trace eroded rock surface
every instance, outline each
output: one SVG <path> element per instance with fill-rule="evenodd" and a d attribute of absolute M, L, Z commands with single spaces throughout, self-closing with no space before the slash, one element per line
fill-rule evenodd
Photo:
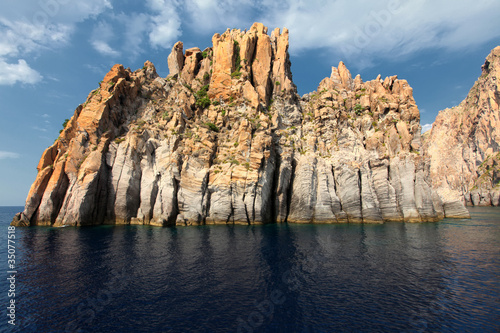
<path fill-rule="evenodd" d="M 300 97 L 292 80 L 288 50 L 288 29 L 275 29 L 269 36 L 263 24 L 256 23 L 248 31 L 232 30 L 212 36 L 213 47 L 203 50 L 192 48 L 184 51 L 181 41 L 175 44 L 168 59 L 170 74 L 165 78 L 159 77 L 150 61 L 134 73 L 116 64 L 100 84 L 79 107 L 56 142 L 44 152 L 38 166 L 39 173 L 29 193 L 24 211 L 16 216 L 13 225 L 34 225 L 151 224 L 161 226 L 229 223 L 254 224 L 279 222 L 302 223 L 381 223 L 385 221 L 425 222 L 441 220 L 447 210 L 455 211 L 457 207 L 441 200 L 428 181 L 428 168 L 420 154 L 421 144 L 419 112 L 410 85 L 396 76 L 364 82 L 357 75 L 354 79 L 342 62 L 320 83 L 317 91 Z"/>
<path fill-rule="evenodd" d="M 452 202 L 465 202 L 472 205 L 499 205 L 498 199 L 500 195 L 499 162 L 500 134 L 500 91 L 499 87 L 500 73 L 500 47 L 495 47 L 487 57 L 485 63 L 482 67 L 482 74 L 473 86 L 465 100 L 455 107 L 441 111 L 437 117 L 430 134 L 426 135 L 424 151 L 429 160 L 430 181 L 446 205 L 453 207 L 453 212 L 464 209 L 459 205 L 451 206 Z"/>

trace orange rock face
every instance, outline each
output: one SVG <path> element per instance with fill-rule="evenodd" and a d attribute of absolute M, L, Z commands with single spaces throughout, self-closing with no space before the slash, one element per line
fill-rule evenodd
<path fill-rule="evenodd" d="M 267 27 L 259 23 L 255 23 L 248 31 L 228 30 L 221 35 L 216 33 L 212 39 L 213 47 L 202 52 L 196 48 L 188 50 L 182 55 L 182 42 L 175 43 L 169 58 L 170 75 L 179 73 L 182 80 L 194 89 L 200 88 L 199 83 L 194 81 L 195 76 L 199 81 L 205 81 L 204 76 L 209 75 L 209 85 L 208 96 L 212 99 L 228 101 L 243 97 L 251 107 L 256 109 L 260 107 L 265 108 L 273 95 L 287 93 L 296 93 L 296 88 L 291 79 L 290 62 L 288 52 L 288 31 L 286 27 L 281 35 L 279 29 L 275 29 L 270 37 L 267 33 Z M 196 73 L 199 68 L 202 75 Z"/>
<path fill-rule="evenodd" d="M 24 211 L 15 216 L 14 225 L 43 225 L 148 224 L 160 226 L 230 223 L 249 224 L 280 222 L 303 223 L 380 223 L 386 221 L 422 222 L 438 220 L 444 216 L 464 216 L 461 202 L 443 201 L 430 185 L 425 160 L 421 155 L 420 117 L 411 86 L 396 76 L 364 82 L 358 74 L 354 79 L 342 61 L 320 84 L 317 91 L 300 97 L 292 80 L 288 50 L 288 29 L 275 29 L 269 37 L 265 25 L 256 22 L 248 31 L 230 30 L 212 37 L 213 46 L 202 51 L 198 47 L 184 51 L 182 41 L 175 44 L 168 58 L 170 73 L 166 78 L 159 77 L 153 64 L 147 60 L 142 68 L 132 72 L 121 65 L 114 66 L 82 105 L 78 106 L 56 142 L 43 153 L 38 166 L 38 175 L 29 192 Z M 485 93 L 478 98 L 483 104 L 498 105 L 495 95 Z M 483 138 L 496 136 L 493 128 L 482 128 Z M 491 159 L 484 167 L 491 168 L 498 164 Z M 488 74 L 493 76 L 491 68 L 487 67 Z"/>

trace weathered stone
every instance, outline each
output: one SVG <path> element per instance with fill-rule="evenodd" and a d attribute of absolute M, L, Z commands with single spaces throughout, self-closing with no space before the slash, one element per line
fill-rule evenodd
<path fill-rule="evenodd" d="M 183 68 L 184 64 L 183 43 L 179 41 L 179 42 L 175 43 L 168 58 L 168 64 L 170 75 L 174 75 L 181 72 Z"/>
<path fill-rule="evenodd" d="M 430 177 L 432 185 L 438 192 L 445 202 L 462 202 L 466 196 L 472 197 L 471 203 L 475 205 L 493 205 L 488 193 L 500 182 L 500 159 L 498 155 L 500 144 L 500 110 L 499 106 L 500 102 L 499 86 L 500 76 L 500 46 L 492 50 L 482 68 L 482 75 L 475 83 L 465 100 L 455 107 L 440 111 L 429 134 L 425 134 L 424 153 L 429 157 Z M 453 208 L 459 204 L 446 204 Z M 474 193 L 468 194 L 474 189 L 478 189 Z"/>
<path fill-rule="evenodd" d="M 185 80 L 186 82 L 191 83 L 198 73 L 199 69 L 199 64 L 202 59 L 202 54 L 201 50 L 197 47 L 194 48 L 186 49 L 184 65 L 181 72 L 181 78 Z"/>
<path fill-rule="evenodd" d="M 142 69 L 132 72 L 121 65 L 115 65 L 100 84 L 77 109 L 56 142 L 44 152 L 38 165 L 38 175 L 29 193 L 24 211 L 16 215 L 12 225 L 44 225 L 147 224 L 162 226 L 212 224 L 257 224 L 277 222 L 304 223 L 379 223 L 385 221 L 436 221 L 445 217 L 467 217 L 468 213 L 459 197 L 453 200 L 453 190 L 440 188 L 439 180 L 428 178 L 435 171 L 418 152 L 423 142 L 420 135 L 420 118 L 411 87 L 396 76 L 364 82 L 358 74 L 354 80 L 342 61 L 320 84 L 317 91 L 300 98 L 292 81 L 288 51 L 288 29 L 276 29 L 268 36 L 266 27 L 256 22 L 248 31 L 230 30 L 213 36 L 213 48 L 184 50 L 181 42 L 175 44 L 168 60 L 171 73 L 167 78 L 159 78 L 153 64 L 147 61 Z M 486 174 L 474 190 L 468 188 L 469 203 L 499 205 L 500 193 L 493 185 L 498 184 L 496 147 L 493 142 L 483 152 L 482 167 L 474 169 Z M 479 159 L 466 148 L 460 158 L 469 163 L 478 163 Z M 494 133 L 494 128 L 482 133 L 475 145 Z M 484 70 L 490 76 L 494 72 L 492 62 Z M 495 108 L 495 95 L 489 94 L 488 101 Z"/>
<path fill-rule="evenodd" d="M 368 223 L 379 223 L 383 222 L 382 214 L 380 209 L 380 205 L 378 199 L 375 188 L 371 173 L 367 163 L 361 167 L 359 173 L 361 174 L 359 176 L 361 184 L 361 206 L 362 212 L 363 222 Z"/>
<path fill-rule="evenodd" d="M 342 165 L 335 168 L 334 172 L 336 189 L 337 189 L 337 193 L 341 203 L 342 209 L 346 214 L 349 222 L 354 223 L 363 222 L 359 178 L 359 172 L 360 171 L 346 165 Z"/>
<path fill-rule="evenodd" d="M 257 42 L 255 55 L 255 59 L 252 64 L 252 80 L 254 83 L 255 88 L 259 96 L 260 101 L 267 105 L 268 100 L 269 100 L 273 85 L 272 85 L 270 76 L 272 67 L 272 50 L 270 38 L 267 34 L 261 32 L 261 30 L 258 30 L 257 38 Z"/>

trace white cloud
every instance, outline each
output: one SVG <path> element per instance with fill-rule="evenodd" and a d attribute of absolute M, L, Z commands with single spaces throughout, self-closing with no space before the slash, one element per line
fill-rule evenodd
<path fill-rule="evenodd" d="M 140 54 L 144 51 L 143 41 L 145 36 L 150 28 L 150 16 L 143 13 L 136 13 L 134 12 L 129 15 L 123 14 L 123 13 L 117 16 L 118 22 L 123 25 L 125 30 L 124 35 L 123 47 L 126 51 L 126 54 L 130 56 L 131 59 L 134 59 Z"/>
<path fill-rule="evenodd" d="M 424 124 L 422 127 L 422 128 L 421 132 L 424 133 L 432 129 L 432 125 L 434 124 L 430 123 L 432 124 Z"/>
<path fill-rule="evenodd" d="M 169 48 L 181 34 L 181 20 L 179 14 L 179 4 L 177 1 L 165 0 L 148 0 L 147 5 L 154 14 L 150 17 L 151 23 L 151 29 L 149 35 L 150 44 L 154 47 L 158 47 Z"/>
<path fill-rule="evenodd" d="M 0 28 L 4 31 L 0 37 L 0 56 L 17 56 L 21 53 L 26 54 L 24 53 L 38 52 L 46 49 L 58 47 L 68 42 L 71 33 L 73 29 L 71 26 L 64 24 L 56 24 L 46 25 L 34 24 L 24 19 L 15 20 L 6 18 L 0 16 Z"/>
<path fill-rule="evenodd" d="M 25 60 L 19 59 L 17 64 L 13 63 L 8 63 L 4 60 L 0 58 L 0 85 L 13 85 L 17 83 L 17 82 L 22 83 L 34 84 L 40 81 L 43 77 L 37 71 L 33 69 L 27 64 Z"/>
<path fill-rule="evenodd" d="M 451 50 L 459 50 L 488 41 L 500 35 L 498 16 L 500 9 L 500 2 L 496 0 L 467 0 L 450 3 L 446 0 L 422 0 L 418 1 L 398 0 L 390 0 L 382 2 L 369 0 L 360 1 L 340 0 L 335 1 L 319 0 L 288 0 L 277 6 L 269 0 L 262 0 L 262 19 L 267 25 L 290 28 L 291 52 L 314 48 L 326 48 L 343 57 L 362 58 L 368 59 L 373 55 L 383 57 L 395 57 L 430 48 L 443 48 Z"/>
<path fill-rule="evenodd" d="M 102 55 L 110 57 L 126 55 L 133 59 L 145 51 L 146 44 L 154 48 L 170 49 L 183 33 L 210 36 L 227 28 L 249 28 L 254 21 L 262 22 L 271 29 L 286 27 L 290 30 L 290 52 L 295 53 L 308 50 L 315 50 L 356 64 L 360 67 L 373 65 L 378 57 L 390 59 L 426 49 L 463 50 L 500 36 L 500 24 L 496 15 L 500 10 L 500 0 L 465 0 L 452 3 L 447 0 L 388 0 L 384 1 L 360 0 L 355 2 L 348 0 L 284 0 L 279 2 L 268 0 L 242 0 L 237 2 L 229 0 L 145 0 L 141 12 L 119 11 L 114 12 L 110 0 L 69 1 L 65 0 L 24 0 L 20 2 L 9 1 L 3 5 L 0 15 L 0 60 L 10 63 L 17 61 L 21 54 L 29 62 L 27 55 L 63 46 L 69 43 L 78 23 L 90 19 L 98 19 L 89 42 Z M 125 8 L 130 8 L 131 3 L 119 4 Z"/>
<path fill-rule="evenodd" d="M 290 31 L 290 51 L 294 53 L 314 49 L 324 49 L 335 56 L 370 66 L 373 62 L 372 57 L 392 58 L 405 55 L 421 50 L 437 48 L 452 50 L 462 50 L 500 36 L 500 26 L 497 15 L 500 10 L 500 2 L 496 0 L 467 0 L 451 3 L 447 0 L 388 0 L 383 2 L 368 0 L 351 1 L 347 0 L 286 0 L 278 2 L 269 0 L 244 0 L 236 2 L 228 0 L 188 0 L 184 1 L 148 0 L 146 5 L 151 11 L 151 25 L 149 35 L 151 46 L 169 48 L 181 33 L 181 29 L 199 34 L 210 35 L 216 32 L 222 32 L 227 28 L 249 28 L 254 21 L 262 22 L 271 29 L 278 27 L 287 27 Z"/>
<path fill-rule="evenodd" d="M 227 28 L 249 28 L 255 19 L 251 16 L 256 15 L 256 11 L 260 5 L 253 0 L 242 0 L 237 2 L 229 0 L 186 0 L 184 3 L 184 10 L 187 14 L 191 22 L 196 22 L 196 25 L 189 25 L 194 27 L 193 31 L 201 31 L 210 34 L 218 32 L 222 33 Z"/>
<path fill-rule="evenodd" d="M 92 41 L 91 43 L 92 45 L 95 49 L 97 51 L 103 55 L 108 56 L 119 56 L 120 54 L 119 52 L 111 48 L 106 42 L 102 41 Z"/>
<path fill-rule="evenodd" d="M 47 132 L 48 130 L 45 128 L 37 126 L 32 126 L 32 129 L 43 132 Z"/>
<path fill-rule="evenodd" d="M 20 154 L 12 152 L 4 151 L 0 151 L 0 160 L 5 159 L 16 159 L 20 157 Z"/>
<path fill-rule="evenodd" d="M 2 10 L 0 14 L 0 58 L 0 64 L 2 68 L 0 84 L 13 84 L 17 82 L 26 83 L 33 83 L 39 81 L 42 77 L 36 71 L 32 70 L 25 60 L 18 60 L 18 64 L 9 64 L 16 60 L 22 54 L 26 59 L 31 54 L 37 54 L 45 50 L 57 48 L 67 44 L 71 38 L 71 34 L 75 31 L 76 24 L 96 15 L 111 7 L 110 1 L 106 0 L 70 1 L 66 0 L 24 0 L 22 1 L 8 1 L 2 4 Z"/>
<path fill-rule="evenodd" d="M 175 41 L 181 36 L 181 20 L 180 13 L 182 10 L 181 2 L 168 0 L 149 0 L 145 2 L 143 12 L 121 12 L 119 13 L 107 12 L 101 15 L 102 20 L 95 25 L 89 41 L 93 48 L 104 56 L 112 56 L 127 55 L 130 59 L 135 60 L 139 55 L 145 51 L 145 46 L 150 46 L 154 48 L 159 48 L 170 49 Z M 119 45 L 114 48 L 113 45 Z"/>
<path fill-rule="evenodd" d="M 93 28 L 92 36 L 90 41 L 95 50 L 102 54 L 102 55 L 107 56 L 115 57 L 120 55 L 120 53 L 112 48 L 109 44 L 110 41 L 114 39 L 115 36 L 113 30 L 113 26 L 106 22 L 101 21 Z"/>
<path fill-rule="evenodd" d="M 3 31 L 0 41 L 0 55 L 10 55 L 15 56 L 21 52 L 35 52 L 48 48 L 52 49 L 68 43 L 77 23 L 81 22 L 91 17 L 93 17 L 112 7 L 108 0 L 69 1 L 65 0 L 24 0 L 21 2 L 16 2 L 10 1 L 2 5 L 2 13 L 0 13 L 0 25 Z"/>

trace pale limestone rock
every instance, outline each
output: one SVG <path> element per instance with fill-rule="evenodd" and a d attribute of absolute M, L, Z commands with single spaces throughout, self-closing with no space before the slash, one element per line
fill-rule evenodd
<path fill-rule="evenodd" d="M 65 161 L 60 161 L 55 164 L 53 172 L 44 192 L 44 195 L 40 203 L 37 219 L 45 224 L 50 225 L 54 223 L 61 207 L 65 194 L 69 184 L 69 180 L 64 171 L 65 167 Z"/>
<path fill-rule="evenodd" d="M 401 221 L 403 218 L 399 205 L 398 197 L 396 195 L 396 191 L 391 183 L 389 175 L 389 162 L 386 160 L 370 160 L 369 165 L 371 170 L 374 189 L 379 203 L 381 215 L 384 221 Z"/>
<path fill-rule="evenodd" d="M 396 195 L 398 198 L 399 205 L 405 222 L 421 222 L 421 217 L 417 210 L 415 199 L 415 165 L 413 160 L 409 157 L 402 160 L 398 157 L 391 159 L 390 168 L 390 177 L 392 185 L 396 191 Z"/>
<path fill-rule="evenodd" d="M 298 160 L 295 170 L 295 176 L 293 180 L 292 194 L 290 206 L 290 212 L 288 216 L 288 222 L 305 223 L 312 222 L 314 214 L 314 207 L 316 203 L 316 181 L 317 183 L 316 174 L 316 166 L 317 160 L 313 159 L 311 162 L 307 157 L 303 157 Z"/>
<path fill-rule="evenodd" d="M 498 156 L 500 144 L 500 111 L 499 107 L 500 99 L 499 91 L 500 67 L 500 47 L 495 47 L 487 57 L 482 69 L 482 75 L 473 86 L 465 100 L 453 108 L 440 111 L 433 125 L 431 132 L 427 135 L 423 146 L 425 154 L 429 158 L 430 176 L 431 184 L 438 192 L 445 204 L 445 215 L 458 217 L 461 211 L 466 218 L 469 214 L 458 206 L 464 201 L 474 205 L 494 205 L 490 194 L 498 183 L 498 178 L 487 175 L 497 173 L 498 168 L 491 164 L 490 171 L 486 172 L 484 165 L 494 161 Z"/>
<path fill-rule="evenodd" d="M 359 176 L 361 188 L 361 206 L 362 212 L 363 222 L 378 223 L 383 222 L 380 206 L 375 189 L 373 179 L 372 179 L 370 170 L 366 162 L 359 171 L 360 175 Z"/>
<path fill-rule="evenodd" d="M 341 203 L 342 210 L 346 213 L 348 221 L 351 223 L 356 223 L 363 222 L 361 202 L 361 198 L 359 178 L 359 169 L 343 164 L 345 165 L 337 166 L 334 170 L 334 174 L 336 191 Z"/>
<path fill-rule="evenodd" d="M 175 43 L 168 58 L 168 64 L 170 75 L 174 75 L 180 73 L 183 68 L 184 64 L 184 62 L 183 43 L 179 41 L 179 42 Z"/>
<path fill-rule="evenodd" d="M 205 220 L 207 201 L 208 171 L 200 161 L 196 158 L 187 158 L 183 163 L 182 168 L 177 196 L 179 211 L 179 213 L 183 215 L 184 219 L 190 222 L 190 224 L 201 224 Z"/>

